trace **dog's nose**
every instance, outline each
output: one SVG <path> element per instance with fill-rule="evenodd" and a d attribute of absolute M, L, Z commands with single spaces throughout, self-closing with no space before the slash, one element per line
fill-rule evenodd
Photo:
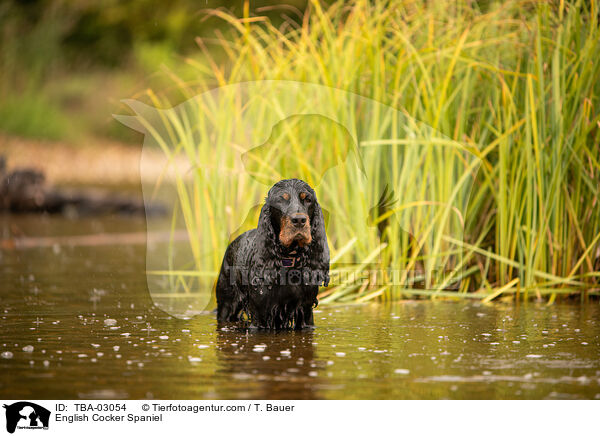
<path fill-rule="evenodd" d="M 306 214 L 302 214 L 299 213 L 292 215 L 291 220 L 294 226 L 298 228 L 304 227 L 306 223 L 308 218 Z"/>

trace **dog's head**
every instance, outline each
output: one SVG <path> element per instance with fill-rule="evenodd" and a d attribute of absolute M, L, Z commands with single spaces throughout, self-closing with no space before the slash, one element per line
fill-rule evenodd
<path fill-rule="evenodd" d="M 277 182 L 269 191 L 266 201 L 261 210 L 258 227 L 258 233 L 264 242 L 266 250 L 275 258 L 285 252 L 291 252 L 297 249 L 307 255 L 306 264 L 311 270 L 320 272 L 319 282 L 327 286 L 329 282 L 329 251 L 323 214 L 313 189 L 304 181 L 297 179 L 288 179 Z"/>
<path fill-rule="evenodd" d="M 315 192 L 307 183 L 298 179 L 288 179 L 277 182 L 269 191 L 265 206 L 269 208 L 270 224 L 274 233 L 282 245 L 287 248 L 296 243 L 301 247 L 311 244 L 315 235 L 311 232 L 315 220 L 322 219 Z"/>

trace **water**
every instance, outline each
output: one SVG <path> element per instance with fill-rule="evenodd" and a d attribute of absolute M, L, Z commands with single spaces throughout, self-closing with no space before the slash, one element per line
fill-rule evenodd
<path fill-rule="evenodd" d="M 259 331 L 217 330 L 214 315 L 199 315 L 187 320 L 174 318 L 154 306 L 144 283 L 144 244 L 106 245 L 91 242 L 86 246 L 69 247 L 63 239 L 58 244 L 44 239 L 45 248 L 16 249 L 3 247 L 0 259 L 0 397 L 10 399 L 140 399 L 145 398 L 168 399 L 389 399 L 600 399 L 600 309 L 596 301 L 584 306 L 577 304 L 480 305 L 472 302 L 414 301 L 385 304 L 319 307 L 315 315 L 316 329 L 307 331 L 271 333 Z M 143 232 L 144 220 L 120 218 L 67 220 L 60 218 L 2 217 L 1 228 L 31 236 L 88 234 L 102 232 Z M 167 306 L 175 301 L 164 300 L 160 303 Z"/>

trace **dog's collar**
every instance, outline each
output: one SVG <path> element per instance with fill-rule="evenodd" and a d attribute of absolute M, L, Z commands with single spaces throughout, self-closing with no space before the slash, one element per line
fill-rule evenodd
<path fill-rule="evenodd" d="M 285 267 L 290 268 L 295 266 L 299 264 L 301 260 L 301 256 L 298 254 L 296 250 L 293 251 L 288 254 L 292 256 L 286 256 L 281 258 L 282 260 L 282 266 Z"/>

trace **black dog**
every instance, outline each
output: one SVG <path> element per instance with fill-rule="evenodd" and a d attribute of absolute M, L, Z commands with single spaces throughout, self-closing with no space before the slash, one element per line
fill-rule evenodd
<path fill-rule="evenodd" d="M 306 183 L 297 179 L 281 180 L 270 189 L 264 205 L 261 210 L 258 227 L 242 234 L 231 243 L 226 250 L 216 288 L 217 308 L 217 318 L 219 322 L 233 322 L 241 320 L 244 312 L 254 326 L 271 329 L 294 328 L 298 329 L 313 325 L 313 307 L 318 304 L 317 297 L 320 284 L 329 285 L 329 251 L 322 212 L 313 189 Z"/>

